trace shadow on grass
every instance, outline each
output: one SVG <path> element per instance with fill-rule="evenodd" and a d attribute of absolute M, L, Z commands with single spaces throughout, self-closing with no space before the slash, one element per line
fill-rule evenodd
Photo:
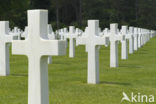
<path fill-rule="evenodd" d="M 127 86 L 132 85 L 130 83 L 126 83 L 116 82 L 112 82 L 102 81 L 104 82 L 100 82 L 100 84 L 104 84 L 115 85 L 122 85 Z"/>
<path fill-rule="evenodd" d="M 11 74 L 11 76 L 20 77 L 28 77 L 28 74 Z"/>
<path fill-rule="evenodd" d="M 134 69 L 138 68 L 142 68 L 142 66 L 129 65 L 121 65 L 118 67 L 125 68 L 136 68 Z"/>
<path fill-rule="evenodd" d="M 143 49 L 139 51 L 134 54 L 149 54 L 148 51 L 148 50 Z"/>
<path fill-rule="evenodd" d="M 142 55 L 145 54 L 150 54 L 146 52 L 137 52 L 139 53 L 135 53 L 138 54 Z"/>

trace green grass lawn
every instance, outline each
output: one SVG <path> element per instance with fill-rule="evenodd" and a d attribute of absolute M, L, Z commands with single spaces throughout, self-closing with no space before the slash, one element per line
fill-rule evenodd
<path fill-rule="evenodd" d="M 156 98 L 156 38 L 153 38 L 144 46 L 136 52 L 127 58 L 129 59 L 124 61 L 120 59 L 120 48 L 119 51 L 119 68 L 109 68 L 109 48 L 101 47 L 100 52 L 100 84 L 95 85 L 91 85 L 87 84 L 87 54 L 84 46 L 80 46 L 76 47 L 76 58 L 69 58 L 67 54 L 66 56 L 53 57 L 53 64 L 49 65 L 49 94 L 50 104 L 121 104 L 121 100 L 123 91 L 130 95 L 131 92 L 144 94 L 149 95 L 153 94 Z M 23 56 L 19 56 L 11 55 L 10 60 L 10 67 L 11 75 L 6 77 L 0 77 L 0 104 L 28 104 L 28 74 L 27 57 Z M 125 101 L 122 104 L 131 104 Z M 147 104 L 145 103 L 139 103 L 142 104 Z M 67 53 L 68 55 L 68 50 Z"/>

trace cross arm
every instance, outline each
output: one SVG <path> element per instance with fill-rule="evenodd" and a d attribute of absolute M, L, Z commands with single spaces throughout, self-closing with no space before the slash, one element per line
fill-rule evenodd
<path fill-rule="evenodd" d="M 126 39 L 125 35 L 116 35 L 115 38 L 120 41 L 125 40 Z"/>
<path fill-rule="evenodd" d="M 98 45 L 107 45 L 106 41 L 107 41 L 105 37 L 96 36 L 95 38 L 97 46 Z"/>
<path fill-rule="evenodd" d="M 66 33 L 65 38 L 75 38 L 73 39 L 77 38 L 77 34 L 69 34 L 71 33 L 67 34 Z"/>
<path fill-rule="evenodd" d="M 22 40 L 16 40 L 14 41 L 13 39 L 12 44 L 12 54 L 25 55 L 27 55 L 27 53 L 29 49 L 28 50 L 28 45 L 26 41 L 24 40 L 20 41 Z"/>
<path fill-rule="evenodd" d="M 66 50 L 65 45 L 66 45 L 66 41 L 60 40 L 41 40 L 41 42 L 39 46 L 40 46 L 40 51 L 41 55 L 49 56 L 53 56 L 64 55 L 66 54 Z"/>
<path fill-rule="evenodd" d="M 13 36 L 11 35 L 5 35 L 6 39 L 7 42 L 11 43 L 13 39 Z"/>
<path fill-rule="evenodd" d="M 133 35 L 132 34 L 128 34 L 127 33 L 126 38 L 129 39 L 133 38 Z"/>
<path fill-rule="evenodd" d="M 85 45 L 87 40 L 85 39 L 87 38 L 82 37 L 78 37 L 76 40 L 76 45 Z"/>

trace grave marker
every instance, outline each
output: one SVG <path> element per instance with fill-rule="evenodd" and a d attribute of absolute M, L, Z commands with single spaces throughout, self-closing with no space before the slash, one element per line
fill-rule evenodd
<path fill-rule="evenodd" d="M 12 42 L 12 35 L 9 35 L 9 22 L 7 21 L 0 21 L 0 76 L 6 76 L 10 74 L 10 70 L 9 59 L 9 47 L 10 45 L 8 44 Z"/>
<path fill-rule="evenodd" d="M 138 49 L 138 28 L 135 27 L 134 30 L 134 50 L 137 51 Z"/>
<path fill-rule="evenodd" d="M 122 45 L 121 43 L 121 59 L 125 60 L 128 59 L 128 52 L 127 48 L 128 50 L 127 45 L 127 41 L 128 40 L 125 39 L 121 40 Z M 128 34 L 127 31 L 127 26 L 122 26 L 121 32 L 121 36 L 122 34 L 125 38 L 127 34 Z"/>
<path fill-rule="evenodd" d="M 86 45 L 87 50 L 88 54 L 88 83 L 92 84 L 96 84 L 99 83 L 99 47 L 100 45 L 104 45 L 105 41 L 103 37 L 102 39 L 99 35 L 99 21 L 97 20 L 89 20 L 88 23 L 88 31 L 86 35 L 81 37 L 78 37 L 76 41 L 78 45 Z"/>
<path fill-rule="evenodd" d="M 28 13 L 28 36 L 26 40 L 14 40 L 12 44 L 12 53 L 18 55 L 26 55 L 28 58 L 29 64 L 28 83 L 28 104 L 49 104 L 49 97 L 48 92 L 49 94 L 48 87 L 48 66 L 47 62 L 48 56 L 51 56 L 56 55 L 54 56 L 60 55 L 64 55 L 65 53 L 65 41 L 52 40 L 48 40 L 47 30 L 48 20 L 48 11 L 46 10 L 29 10 Z"/>
<path fill-rule="evenodd" d="M 129 27 L 129 33 L 127 37 L 129 40 L 129 53 L 132 54 L 134 53 L 134 34 L 133 36 L 134 32 L 134 27 Z"/>
<path fill-rule="evenodd" d="M 141 42 L 142 35 L 141 32 L 141 28 L 138 28 L 138 48 L 141 48 L 141 44 L 142 40 Z"/>
<path fill-rule="evenodd" d="M 69 57 L 73 58 L 75 55 L 75 41 L 78 36 L 78 33 L 75 33 L 75 27 L 74 26 L 70 26 L 69 29 L 69 33 L 65 34 L 64 38 L 65 37 L 66 40 L 68 37 L 69 41 Z"/>
<path fill-rule="evenodd" d="M 110 24 L 110 38 L 109 36 L 110 44 L 110 67 L 114 68 L 117 67 L 118 67 L 118 41 L 122 41 L 125 40 L 125 36 L 123 35 L 118 35 L 118 24 L 114 23 L 115 24 Z"/>

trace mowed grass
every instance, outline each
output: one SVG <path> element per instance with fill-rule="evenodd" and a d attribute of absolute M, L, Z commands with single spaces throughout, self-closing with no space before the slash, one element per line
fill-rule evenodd
<path fill-rule="evenodd" d="M 50 104 L 121 104 L 122 93 L 123 91 L 129 95 L 131 92 L 144 94 L 149 95 L 153 94 L 156 98 L 156 38 L 151 39 L 146 45 L 133 54 L 128 56 L 128 60 L 121 60 L 121 50 L 119 46 L 119 68 L 109 68 L 109 47 L 102 46 L 100 50 L 100 84 L 95 85 L 87 84 L 87 54 L 84 46 L 80 46 L 76 47 L 76 58 L 68 58 L 68 48 L 66 56 L 61 56 L 53 57 L 53 64 L 49 65 L 49 96 Z M 28 61 L 26 56 L 19 56 L 11 55 L 10 60 L 10 67 L 11 75 L 4 77 L 0 77 L 0 104 L 27 104 L 28 102 Z M 131 104 L 125 101 L 124 100 L 123 104 Z M 147 104 L 145 103 L 139 103 L 142 104 Z"/>

